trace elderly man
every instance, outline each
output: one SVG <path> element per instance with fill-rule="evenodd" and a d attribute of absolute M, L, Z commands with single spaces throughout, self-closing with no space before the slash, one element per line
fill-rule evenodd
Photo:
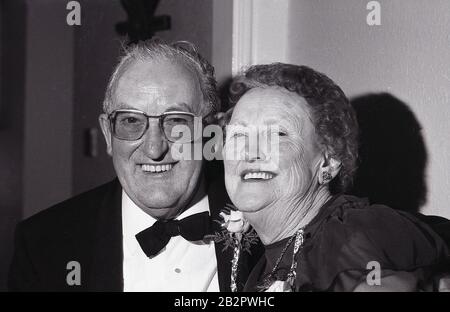
<path fill-rule="evenodd" d="M 231 250 L 214 241 L 202 239 L 211 232 L 218 223 L 211 220 L 217 219 L 226 199 L 222 175 L 212 180 L 203 159 L 186 159 L 170 151 L 177 144 L 183 148 L 194 143 L 185 136 L 177 136 L 176 125 L 192 129 L 197 116 L 205 123 L 211 122 L 219 107 L 213 69 L 188 43 L 170 45 L 153 40 L 136 44 L 128 49 L 113 73 L 106 92 L 103 114 L 98 118 L 107 144 L 107 151 L 112 158 L 118 179 L 52 207 L 20 223 L 16 232 L 16 248 L 10 272 L 9 284 L 10 290 L 162 291 L 228 291 L 230 283 Z"/>

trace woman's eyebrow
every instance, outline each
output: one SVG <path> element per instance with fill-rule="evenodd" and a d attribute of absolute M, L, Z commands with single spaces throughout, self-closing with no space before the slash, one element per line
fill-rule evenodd
<path fill-rule="evenodd" d="M 242 120 L 238 120 L 229 125 L 234 126 L 241 126 L 246 127 L 248 126 L 247 122 L 246 122 Z"/>
<path fill-rule="evenodd" d="M 269 118 L 264 120 L 264 124 L 271 125 L 275 124 L 279 124 L 282 120 L 274 118 Z"/>

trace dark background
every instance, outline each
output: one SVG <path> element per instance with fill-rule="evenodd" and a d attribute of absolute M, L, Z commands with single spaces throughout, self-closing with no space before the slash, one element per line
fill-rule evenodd
<path fill-rule="evenodd" d="M 110 75 L 119 57 L 121 45 L 126 43 L 126 38 L 116 32 L 116 24 L 127 21 L 128 16 L 119 0 L 81 0 L 81 26 L 68 26 L 66 22 L 68 0 L 0 0 L 0 30 L 1 34 L 0 63 L 0 232 L 0 290 L 5 290 L 6 278 L 12 251 L 14 225 L 20 220 L 65 199 L 108 181 L 114 177 L 112 163 L 105 151 L 105 146 L 97 119 L 102 110 L 104 92 Z M 160 37 L 169 41 L 188 40 L 196 44 L 205 57 L 210 59 L 212 36 L 212 0 L 162 0 L 157 7 L 154 16 L 168 15 L 171 20 L 171 29 L 155 33 Z M 97 154 L 93 157 L 86 148 L 90 144 L 98 145 Z"/>

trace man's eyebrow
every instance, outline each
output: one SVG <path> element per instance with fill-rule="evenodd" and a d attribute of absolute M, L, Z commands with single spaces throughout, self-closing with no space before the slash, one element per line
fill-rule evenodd
<path fill-rule="evenodd" d="M 137 109 L 125 103 L 121 102 L 117 104 L 115 108 L 116 109 L 130 109 L 137 110 Z"/>
<path fill-rule="evenodd" d="M 192 110 L 191 106 L 183 102 L 181 102 L 170 106 L 164 110 L 167 112 L 170 111 L 186 111 L 191 112 Z M 122 102 L 121 102 L 116 105 L 115 109 L 129 109 L 138 110 L 138 109 L 127 104 Z"/>
<path fill-rule="evenodd" d="M 182 102 L 169 106 L 165 111 L 167 112 L 170 111 L 181 111 L 179 110 L 185 111 L 192 112 L 192 107 L 186 103 Z"/>

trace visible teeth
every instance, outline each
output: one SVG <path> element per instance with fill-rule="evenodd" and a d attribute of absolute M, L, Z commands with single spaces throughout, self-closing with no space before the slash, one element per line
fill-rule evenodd
<path fill-rule="evenodd" d="M 155 165 L 143 164 L 142 166 L 142 170 L 146 172 L 164 172 L 172 169 L 173 165 L 172 164 L 160 165 Z"/>
<path fill-rule="evenodd" d="M 273 174 L 268 172 L 248 172 L 250 173 L 246 173 L 243 178 L 244 180 L 253 179 L 259 179 L 268 180 L 273 178 Z"/>

